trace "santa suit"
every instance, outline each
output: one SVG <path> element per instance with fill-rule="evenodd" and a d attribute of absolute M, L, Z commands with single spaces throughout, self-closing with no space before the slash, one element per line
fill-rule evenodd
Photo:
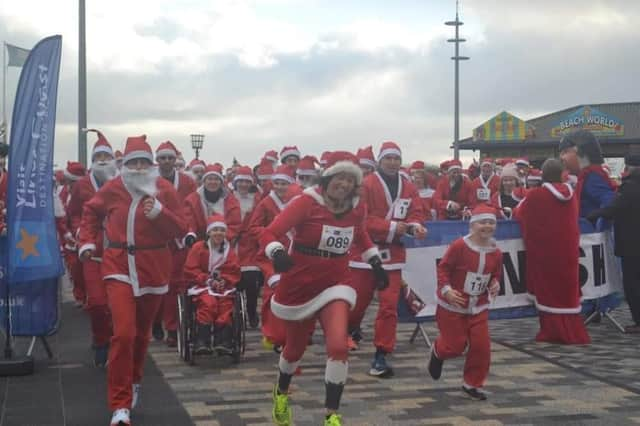
<path fill-rule="evenodd" d="M 437 214 L 433 204 L 433 197 L 435 190 L 431 188 L 423 188 L 418 190 L 418 194 L 426 220 L 436 220 Z"/>
<path fill-rule="evenodd" d="M 472 207 L 480 203 L 489 203 L 493 195 L 499 191 L 500 185 L 500 177 L 492 173 L 488 180 L 485 180 L 482 175 L 479 176 L 473 180 L 471 184 L 472 196 Z"/>
<path fill-rule="evenodd" d="M 503 219 L 512 219 L 513 211 L 505 210 L 505 208 L 514 209 L 517 204 L 523 199 L 524 195 L 524 188 L 519 187 L 514 189 L 509 197 L 512 199 L 515 204 L 513 207 L 503 204 L 503 199 L 502 195 L 499 191 L 493 194 L 489 204 L 496 209 L 499 213 L 498 218 Z"/>
<path fill-rule="evenodd" d="M 240 206 L 242 223 L 235 247 L 239 260 L 242 276 L 242 287 L 247 297 L 247 308 L 249 317 L 252 318 L 256 315 L 258 293 L 263 280 L 260 268 L 256 260 L 257 250 L 257 241 L 249 236 L 249 230 L 253 212 L 260 201 L 261 195 L 257 193 L 249 193 L 244 196 L 236 192 L 236 198 Z"/>
<path fill-rule="evenodd" d="M 215 213 L 222 215 L 225 219 L 227 226 L 227 238 L 231 241 L 235 240 L 240 230 L 242 224 L 240 208 L 237 200 L 233 194 L 223 188 L 223 195 L 214 203 L 210 203 L 205 199 L 204 186 L 201 185 L 197 190 L 186 197 L 185 202 L 185 214 L 188 227 L 188 234 L 200 239 L 204 240 L 206 227 L 206 219 L 210 216 Z"/>
<path fill-rule="evenodd" d="M 366 221 L 367 231 L 374 243 L 378 246 L 384 269 L 388 271 L 389 285 L 386 289 L 378 292 L 379 307 L 375 323 L 374 346 L 390 354 L 395 347 L 397 320 L 397 307 L 401 286 L 401 270 L 404 266 L 406 257 L 405 249 L 396 232 L 398 222 L 416 225 L 424 223 L 425 217 L 416 187 L 406 178 L 398 174 L 398 183 L 397 196 L 393 199 L 380 173 L 376 171 L 364 178 L 361 188 L 361 202 L 367 206 L 368 214 Z M 349 318 L 349 327 L 353 330 L 358 328 L 372 299 L 375 288 L 374 278 L 370 271 L 371 266 L 360 258 L 366 247 L 354 246 L 350 263 L 352 278 L 352 284 L 358 295 L 357 303 Z"/>
<path fill-rule="evenodd" d="M 184 274 L 187 282 L 195 284 L 188 290 L 188 294 L 192 296 L 196 306 L 196 321 L 201 324 L 212 324 L 219 328 L 227 325 L 231 325 L 234 302 L 233 295 L 236 286 L 240 279 L 240 268 L 236 254 L 230 247 L 228 241 L 224 241 L 224 248 L 221 254 L 218 249 L 212 249 L 209 240 L 197 242 L 189 251 L 184 267 Z M 224 292 L 218 293 L 208 285 L 208 279 L 214 276 L 219 280 L 224 280 L 225 284 Z"/>
<path fill-rule="evenodd" d="M 578 223 L 578 203 L 574 192 L 569 185 L 557 183 L 544 183 L 542 187 L 531 189 L 515 211 L 515 218 L 520 222 L 526 251 L 526 282 L 528 292 L 533 296 L 539 313 L 540 327 L 536 340 L 556 343 L 583 344 L 591 342 L 580 314 L 581 310 L 579 276 L 579 245 L 580 233 Z"/>
<path fill-rule="evenodd" d="M 451 194 L 451 188 L 448 177 L 440 180 L 436 188 L 436 191 L 433 197 L 433 202 L 438 212 L 438 220 L 458 220 L 462 219 L 462 212 L 465 207 L 471 208 L 474 204 L 474 194 L 472 189 L 472 185 L 468 178 L 462 177 L 461 186 L 457 193 L 455 195 Z M 461 209 L 456 212 L 451 212 L 447 210 L 447 208 L 452 200 L 453 201 L 461 205 Z"/>
<path fill-rule="evenodd" d="M 186 233 L 186 225 L 182 219 L 180 203 L 174 188 L 162 178 L 156 179 L 157 191 L 155 204 L 148 216 L 144 214 L 142 196 L 127 189 L 120 176 L 105 184 L 84 207 L 80 229 L 80 257 L 85 250 L 97 250 L 99 242 L 99 235 L 104 226 L 107 242 L 103 253 L 102 271 L 113 321 L 113 336 L 111 340 L 108 364 L 108 396 L 111 409 L 130 408 L 132 396 L 132 383 L 140 383 L 153 320 L 161 303 L 161 296 L 167 292 L 171 273 L 171 252 L 167 244 Z"/>
<path fill-rule="evenodd" d="M 87 300 L 87 309 L 90 317 L 94 346 L 101 347 L 107 345 L 112 334 L 111 315 L 108 306 L 108 300 L 100 266 L 103 250 L 104 231 L 100 223 L 100 231 L 96 234 L 95 247 L 92 258 L 82 262 L 82 269 Z M 71 231 L 73 235 L 78 235 L 80 227 L 84 204 L 93 198 L 100 185 L 92 172 L 78 180 L 73 186 L 67 209 Z"/>
<path fill-rule="evenodd" d="M 83 266 L 78 257 L 77 248 L 74 238 L 78 238 L 77 227 L 73 228 L 70 218 L 69 205 L 71 202 L 73 185 L 64 185 L 58 194 L 65 212 L 64 215 L 64 224 L 57 225 L 61 231 L 65 228 L 73 233 L 72 238 L 63 238 L 63 253 L 65 261 L 73 286 L 73 293 L 75 301 L 84 305 L 87 301 L 87 295 L 83 270 Z M 77 216 L 81 217 L 82 211 L 80 211 Z"/>
<path fill-rule="evenodd" d="M 479 388 L 483 386 L 489 371 L 490 361 L 490 341 L 488 325 L 489 287 L 494 280 L 500 281 L 502 270 L 502 253 L 495 245 L 488 247 L 478 247 L 467 236 L 456 240 L 450 245 L 438 266 L 438 278 L 436 319 L 440 333 L 434 344 L 434 350 L 437 358 L 444 360 L 462 355 L 468 344 L 463 376 L 466 387 Z M 461 292 L 464 299 L 462 307 L 449 304 L 444 294 L 451 289 Z"/>

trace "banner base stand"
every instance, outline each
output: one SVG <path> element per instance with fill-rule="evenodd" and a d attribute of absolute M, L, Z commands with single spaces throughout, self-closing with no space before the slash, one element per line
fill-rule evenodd
<path fill-rule="evenodd" d="M 20 356 L 18 357 L 13 357 L 9 359 L 0 358 L 0 377 L 21 376 L 32 375 L 34 372 L 34 361 L 33 357 L 29 356 Z"/>
<path fill-rule="evenodd" d="M 585 326 L 594 321 L 595 318 L 599 315 L 611 322 L 621 333 L 625 333 L 625 329 L 610 313 L 613 309 L 609 309 L 601 311 L 596 308 L 592 314 L 588 316 L 584 322 Z"/>
<path fill-rule="evenodd" d="M 420 333 L 427 347 L 431 348 L 431 342 L 429 337 L 427 333 L 422 324 L 422 323 L 417 322 L 415 328 L 409 341 L 410 344 L 413 344 L 418 334 L 419 333 Z"/>

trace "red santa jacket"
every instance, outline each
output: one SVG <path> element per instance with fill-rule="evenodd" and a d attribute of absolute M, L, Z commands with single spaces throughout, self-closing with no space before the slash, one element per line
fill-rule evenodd
<path fill-rule="evenodd" d="M 438 273 L 437 300 L 439 306 L 450 311 L 467 314 L 477 314 L 489 308 L 489 288 L 493 280 L 500 281 L 503 266 L 502 253 L 495 245 L 491 247 L 480 247 L 471 242 L 469 235 L 454 241 L 448 248 L 437 269 Z M 454 289 L 462 293 L 465 300 L 463 307 L 455 306 L 448 303 L 444 295 L 449 289 Z"/>
<path fill-rule="evenodd" d="M 355 290 L 348 285 L 350 277 L 348 265 L 350 249 L 354 242 L 362 249 L 362 258 L 365 262 L 379 253 L 366 232 L 366 206 L 356 197 L 353 201 L 353 208 L 339 217 L 329 211 L 325 205 L 321 189 L 316 186 L 303 190 L 303 194 L 291 200 L 284 210 L 262 233 L 260 241 L 266 255 L 270 258 L 276 250 L 287 248 L 279 241 L 293 228 L 293 242 L 289 251 L 294 264 L 291 270 L 281 274 L 280 282 L 271 301 L 271 308 L 274 314 L 282 319 L 297 320 L 309 318 L 330 301 L 338 299 L 344 300 L 353 306 L 356 298 Z"/>
<path fill-rule="evenodd" d="M 242 224 L 239 204 L 234 195 L 225 189 L 223 189 L 223 194 L 213 206 L 205 200 L 203 185 L 196 190 L 185 198 L 185 215 L 188 226 L 188 235 L 192 235 L 199 239 L 204 240 L 206 236 L 207 219 L 211 214 L 216 213 L 223 216 L 227 225 L 227 240 L 234 241 L 239 232 Z"/>
<path fill-rule="evenodd" d="M 367 214 L 366 223 L 367 231 L 374 243 L 378 246 L 385 270 L 399 270 L 404 266 L 406 257 L 405 249 L 400 238 L 396 233 L 397 222 L 404 222 L 408 224 L 422 224 L 425 220 L 425 215 L 418 192 L 414 184 L 399 174 L 398 190 L 396 199 L 392 201 L 389 189 L 378 171 L 372 173 L 365 178 L 361 187 L 362 203 L 367 206 Z M 359 269 L 370 269 L 370 265 L 360 259 L 360 254 L 367 249 L 356 245 L 352 253 L 351 267 Z"/>
<path fill-rule="evenodd" d="M 461 205 L 462 208 L 467 207 L 471 208 L 474 202 L 474 198 L 472 189 L 472 185 L 469 179 L 463 177 L 461 187 L 457 193 L 452 198 L 451 193 L 451 189 L 448 178 L 440 180 L 433 197 L 438 215 L 438 220 L 458 220 L 462 218 L 462 209 L 455 213 L 447 211 L 447 208 L 451 200 Z"/>
<path fill-rule="evenodd" d="M 499 191 L 500 185 L 500 177 L 494 174 L 492 174 L 488 181 L 485 181 L 481 175 L 476 178 L 472 181 L 472 207 L 480 203 L 490 203 L 492 195 Z"/>
<path fill-rule="evenodd" d="M 503 206 L 502 197 L 500 196 L 500 192 L 495 192 L 492 196 L 489 204 L 496 209 L 499 213 L 498 217 L 501 219 L 512 219 L 513 215 L 513 208 L 511 212 L 510 212 L 504 208 L 507 206 Z M 511 198 L 517 203 L 521 202 L 524 198 L 527 190 L 523 187 L 517 187 L 512 191 Z"/>
<path fill-rule="evenodd" d="M 145 215 L 143 209 L 143 196 L 130 193 L 124 184 L 121 177 L 116 177 L 105 184 L 84 206 L 80 230 L 80 257 L 85 250 L 96 250 L 98 238 L 103 221 L 108 244 L 104 248 L 102 269 L 103 279 L 115 279 L 132 284 L 134 296 L 149 294 L 163 294 L 167 292 L 172 267 L 171 254 L 168 244 L 172 240 L 185 234 L 186 226 L 181 214 L 181 208 L 175 189 L 161 177 L 156 180 L 157 187 L 156 202 L 149 216 Z"/>
<path fill-rule="evenodd" d="M 437 216 L 433 203 L 433 197 L 435 190 L 431 188 L 421 188 L 423 189 L 418 189 L 418 193 L 424 215 L 425 215 L 425 220 L 429 221 L 432 220 L 436 220 Z"/>
<path fill-rule="evenodd" d="M 249 235 L 249 230 L 251 223 L 252 215 L 257 205 L 260 201 L 261 196 L 257 193 L 249 193 L 245 198 L 240 194 L 235 194 L 240 207 L 242 223 L 239 233 L 236 239 L 237 243 L 234 247 L 238 256 L 238 259 L 241 266 L 241 271 L 260 271 L 255 258 L 257 253 L 257 243 Z"/>
<path fill-rule="evenodd" d="M 211 249 L 211 245 L 209 240 L 196 242 L 189 251 L 184 267 L 184 273 L 186 281 L 193 286 L 189 290 L 189 295 L 196 295 L 206 291 L 215 296 L 223 296 L 232 292 L 241 278 L 241 274 L 237 256 L 227 240 L 225 241 L 222 254 L 216 249 Z M 225 288 L 223 294 L 217 294 L 208 284 L 209 278 L 214 278 L 218 280 L 223 280 L 225 284 Z"/>
<path fill-rule="evenodd" d="M 78 180 L 71 189 L 66 210 L 69 224 L 69 230 L 74 237 L 78 237 L 84 206 L 95 194 L 100 187 L 92 172 Z M 92 259 L 100 261 L 102 256 L 104 241 L 104 230 L 101 224 L 100 231 L 96 235 L 95 248 Z"/>

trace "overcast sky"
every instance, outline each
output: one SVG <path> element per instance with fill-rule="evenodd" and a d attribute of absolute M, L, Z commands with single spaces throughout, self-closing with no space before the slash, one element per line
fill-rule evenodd
<path fill-rule="evenodd" d="M 453 137 L 453 45 L 446 42 L 454 30 L 442 23 L 455 17 L 455 0 L 270 0 L 87 1 L 88 125 L 102 130 L 115 148 L 121 149 L 127 136 L 146 133 L 153 148 L 169 138 L 191 159 L 189 133 L 205 133 L 203 159 L 228 164 L 235 155 L 242 163 L 255 164 L 266 150 L 294 144 L 305 154 L 319 154 L 324 150 L 349 149 L 373 144 L 375 152 L 383 140 L 395 140 L 402 146 L 405 161 L 421 159 L 434 164 L 452 155 L 449 147 Z M 639 100 L 640 60 L 636 51 L 640 41 L 640 1 L 634 0 L 509 0 L 465 0 L 461 1 L 462 36 L 468 39 L 460 52 L 472 59 L 461 64 L 461 137 L 470 136 L 473 128 L 504 109 L 525 119 L 580 104 Z M 28 49 L 46 35 L 63 34 L 63 54 L 59 90 L 55 158 L 58 163 L 77 158 L 77 108 L 78 2 L 69 0 L 3 0 L 0 9 L 0 39 Z M 20 69 L 11 67 L 8 74 L 8 104 L 12 105 Z"/>

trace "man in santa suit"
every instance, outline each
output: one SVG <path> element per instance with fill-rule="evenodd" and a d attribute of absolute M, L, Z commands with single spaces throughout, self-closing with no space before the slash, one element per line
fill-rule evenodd
<path fill-rule="evenodd" d="M 426 218 L 426 220 L 436 220 L 437 214 L 433 205 L 433 195 L 435 191 L 429 179 L 424 162 L 420 161 L 415 161 L 410 166 L 409 170 L 412 181 L 418 190 L 418 192 Z"/>
<path fill-rule="evenodd" d="M 433 199 L 434 204 L 437 210 L 439 220 L 459 220 L 468 214 L 468 209 L 473 207 L 474 199 L 471 182 L 462 176 L 462 163 L 458 160 L 452 160 L 447 163 L 447 178 L 439 180 Z"/>
<path fill-rule="evenodd" d="M 331 155 L 331 152 L 329 151 L 324 151 L 321 155 L 321 156 L 318 162 L 320 166 L 321 170 L 322 169 L 326 168 L 329 156 Z"/>
<path fill-rule="evenodd" d="M 233 180 L 234 190 L 234 194 L 240 206 L 242 223 L 240 231 L 235 240 L 231 242 L 237 252 L 241 273 L 241 280 L 238 285 L 239 289 L 244 290 L 247 298 L 247 307 L 249 323 L 252 328 L 256 328 L 258 324 L 257 305 L 257 301 L 259 290 L 263 283 L 263 279 L 261 271 L 256 260 L 257 248 L 255 241 L 250 236 L 249 229 L 253 212 L 255 208 L 261 200 L 261 195 L 257 192 L 250 192 L 254 180 L 251 169 L 247 166 L 241 166 L 237 170 Z"/>
<path fill-rule="evenodd" d="M 363 173 L 363 178 L 370 174 L 374 172 L 377 166 L 373 152 L 372 146 L 368 146 L 363 148 L 359 148 L 356 155 L 358 159 L 360 167 Z"/>
<path fill-rule="evenodd" d="M 202 185 L 185 199 L 185 215 L 189 231 L 185 239 L 186 245 L 190 248 L 197 239 L 205 240 L 206 234 L 206 218 L 215 213 L 223 216 L 227 225 L 227 239 L 234 241 L 240 230 L 242 224 L 240 207 L 236 198 L 224 185 L 223 167 L 219 164 L 207 165 L 202 178 Z"/>
<path fill-rule="evenodd" d="M 390 285 L 385 289 L 378 292 L 379 307 L 375 322 L 374 344 L 377 350 L 369 374 L 378 377 L 389 377 L 394 373 L 386 361 L 386 355 L 393 352 L 395 346 L 397 321 L 397 306 L 402 282 L 401 271 L 405 263 L 406 253 L 400 238 L 408 234 L 422 239 L 427 235 L 423 224 L 425 217 L 417 189 L 410 181 L 399 174 L 401 163 L 401 150 L 395 142 L 383 142 L 378 157 L 378 170 L 364 178 L 361 189 L 362 202 L 366 204 L 368 212 L 366 227 L 371 239 L 379 247 L 384 269 L 388 271 Z M 375 288 L 370 265 L 361 259 L 362 247 L 353 247 L 350 264 L 352 279 L 352 284 L 358 295 L 356 305 L 352 311 L 349 320 L 349 327 L 354 341 L 359 340 L 359 329 L 366 310 L 372 299 Z"/>
<path fill-rule="evenodd" d="M 82 270 L 86 295 L 87 312 L 90 318 L 94 352 L 94 364 L 99 367 L 104 367 L 107 361 L 109 342 L 112 334 L 111 315 L 109 310 L 107 296 L 101 270 L 104 231 L 102 227 L 96 236 L 96 247 L 91 258 L 85 260 L 82 264 Z M 71 234 L 75 236 L 79 233 L 84 206 L 106 182 L 115 177 L 117 173 L 117 169 L 112 148 L 105 136 L 98 130 L 90 129 L 89 132 L 95 132 L 98 138 L 94 145 L 91 158 L 92 162 L 90 173 L 76 182 L 72 188 L 67 210 L 70 226 Z"/>
<path fill-rule="evenodd" d="M 203 176 L 206 166 L 205 161 L 198 159 L 193 159 L 189 164 L 187 169 L 190 175 L 196 183 L 197 186 L 200 186 L 202 183 Z"/>
<path fill-rule="evenodd" d="M 318 162 L 314 156 L 304 156 L 299 162 L 297 166 L 296 172 L 296 176 L 298 184 L 304 189 L 313 186 L 316 182 L 318 178 L 319 172 L 315 166 Z"/>
<path fill-rule="evenodd" d="M 553 343 L 576 344 L 585 344 L 591 342 L 581 316 L 579 273 L 579 248 L 580 232 L 578 222 L 578 208 L 577 199 L 570 185 L 561 183 L 562 165 L 559 160 L 549 159 L 543 165 L 543 187 L 531 189 L 525 198 L 515 210 L 515 217 L 520 222 L 526 251 L 526 276 L 527 290 L 534 298 L 539 315 L 540 328 L 535 340 Z"/>
<path fill-rule="evenodd" d="M 280 155 L 280 160 L 281 164 L 287 165 L 295 171 L 301 158 L 301 154 L 297 147 L 298 146 L 286 146 L 281 149 Z"/>
<path fill-rule="evenodd" d="M 271 177 L 274 171 L 273 165 L 271 161 L 266 158 L 262 158 L 261 163 L 254 167 L 254 173 L 256 182 L 255 187 L 256 191 L 259 195 L 260 200 L 265 197 L 270 193 L 271 189 Z"/>
<path fill-rule="evenodd" d="M 116 150 L 115 153 L 115 158 L 116 166 L 118 169 L 119 170 L 122 168 L 123 156 L 122 152 L 118 150 Z"/>
<path fill-rule="evenodd" d="M 278 166 L 278 154 L 276 150 L 272 150 L 268 151 L 263 155 L 263 159 L 265 159 L 269 161 L 274 169 Z"/>
<path fill-rule="evenodd" d="M 521 186 L 526 186 L 526 179 L 530 171 L 531 166 L 527 158 L 517 158 L 515 162 Z"/>
<path fill-rule="evenodd" d="M 127 138 L 124 156 L 124 164 L 120 176 L 106 183 L 84 207 L 80 233 L 80 255 L 85 261 L 93 257 L 99 243 L 98 235 L 104 227 L 106 241 L 103 255 L 102 272 L 113 322 L 113 334 L 110 347 L 107 373 L 109 405 L 113 413 L 110 425 L 130 425 L 130 409 L 136 406 L 139 396 L 144 362 L 151 335 L 151 327 L 164 295 L 167 291 L 171 275 L 171 254 L 169 243 L 185 234 L 186 226 L 181 216 L 181 207 L 176 191 L 170 183 L 160 178 L 153 166 L 153 153 L 144 136 Z"/>
<path fill-rule="evenodd" d="M 185 287 L 183 276 L 183 268 L 187 254 L 187 250 L 181 239 L 176 239 L 170 243 L 173 265 L 172 277 L 170 282 L 169 291 L 164 296 L 162 305 L 153 327 L 153 337 L 160 341 L 164 336 L 162 325 L 162 320 L 167 333 L 166 344 L 170 347 L 177 347 L 177 339 L 178 316 L 177 307 L 177 296 Z M 193 179 L 176 169 L 176 164 L 178 151 L 170 140 L 159 144 L 155 154 L 160 176 L 169 182 L 177 192 L 180 205 L 184 205 L 185 198 L 197 189 Z"/>
<path fill-rule="evenodd" d="M 480 161 L 480 175 L 472 181 L 473 206 L 474 206 L 480 203 L 486 203 L 490 202 L 491 198 L 494 193 L 498 192 L 500 184 L 500 177 L 494 173 L 494 164 L 491 158 L 486 157 Z"/>

